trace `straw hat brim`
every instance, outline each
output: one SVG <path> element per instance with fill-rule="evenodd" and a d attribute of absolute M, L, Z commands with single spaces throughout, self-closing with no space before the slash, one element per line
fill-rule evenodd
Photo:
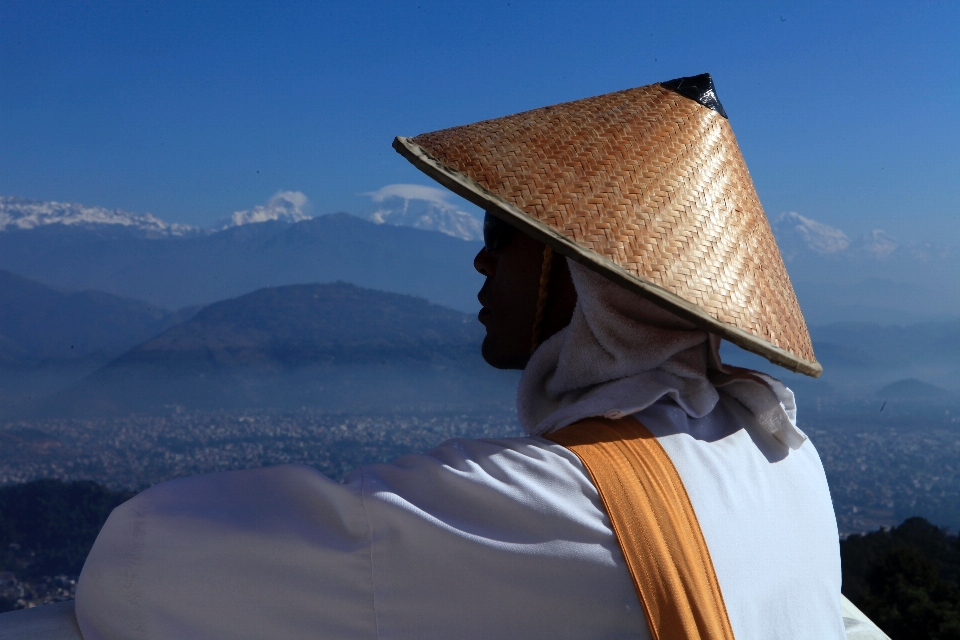
<path fill-rule="evenodd" d="M 740 328 L 714 318 L 703 309 L 666 289 L 630 273 L 614 262 L 578 244 L 558 231 L 523 212 L 519 208 L 487 190 L 471 178 L 440 163 L 410 138 L 397 136 L 392 147 L 421 171 L 448 189 L 571 259 L 597 272 L 627 289 L 643 296 L 710 333 L 715 334 L 742 348 L 762 356 L 774 364 L 813 377 L 818 377 L 822 372 L 822 366 L 816 361 L 803 359 Z"/>

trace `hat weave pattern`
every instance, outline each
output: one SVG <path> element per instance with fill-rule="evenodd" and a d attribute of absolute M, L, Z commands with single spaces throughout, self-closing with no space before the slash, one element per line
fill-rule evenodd
<path fill-rule="evenodd" d="M 440 165 L 469 178 L 497 200 L 507 203 L 573 242 L 601 256 L 634 277 L 681 297 L 719 322 L 735 327 L 793 357 L 777 363 L 814 375 L 819 373 L 807 328 L 769 224 L 727 118 L 661 85 L 650 85 L 417 136 L 411 140 Z"/>

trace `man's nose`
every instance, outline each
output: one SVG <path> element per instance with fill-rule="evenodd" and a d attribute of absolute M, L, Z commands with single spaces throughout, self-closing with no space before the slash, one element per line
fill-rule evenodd
<path fill-rule="evenodd" d="M 496 262 L 491 253 L 484 247 L 479 251 L 474 260 L 474 266 L 477 271 L 484 276 L 491 277 L 494 275 Z"/>

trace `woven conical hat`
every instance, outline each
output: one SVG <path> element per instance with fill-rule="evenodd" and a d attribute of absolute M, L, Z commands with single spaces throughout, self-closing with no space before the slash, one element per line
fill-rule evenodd
<path fill-rule="evenodd" d="M 817 377 L 823 369 L 815 360 L 810 336 L 775 240 L 730 125 L 706 74 L 537 109 L 505 117 L 395 140 L 393 147 L 421 170 L 451 190 L 564 254 L 715 334 L 791 370 Z"/>

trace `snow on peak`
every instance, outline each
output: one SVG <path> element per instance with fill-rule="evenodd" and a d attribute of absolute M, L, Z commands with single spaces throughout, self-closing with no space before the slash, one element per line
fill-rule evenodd
<path fill-rule="evenodd" d="M 853 249 L 876 259 L 880 259 L 885 258 L 891 254 L 898 248 L 899 244 L 895 239 L 882 230 L 877 229 L 862 235 L 854 244 Z"/>
<path fill-rule="evenodd" d="M 907 257 L 920 260 L 941 259 L 951 259 L 957 250 L 949 246 L 926 243 L 901 243 L 883 230 L 876 229 L 851 240 L 843 231 L 800 215 L 794 212 L 780 214 L 771 223 L 784 259 L 788 261 L 802 255 L 831 256 L 842 259 L 867 259 L 873 261 L 883 261 L 892 256 Z"/>
<path fill-rule="evenodd" d="M 151 236 L 183 235 L 195 232 L 196 228 L 186 225 L 165 222 L 150 214 L 135 214 L 121 210 L 87 206 L 75 203 L 66 203 L 51 201 L 41 201 L 9 196 L 0 196 L 0 232 L 15 229 L 31 229 L 45 225 L 58 224 L 80 227 L 93 227 L 101 225 L 117 225 L 142 232 Z"/>
<path fill-rule="evenodd" d="M 302 210 L 308 204 L 308 198 L 300 191 L 279 191 L 271 197 L 265 205 L 259 205 L 250 210 L 238 211 L 233 213 L 231 217 L 220 222 L 217 228 L 222 229 L 256 223 L 271 221 L 280 221 L 294 223 L 312 218 Z"/>
<path fill-rule="evenodd" d="M 787 212 L 779 215 L 773 222 L 773 229 L 783 252 L 788 259 L 805 250 L 821 255 L 837 254 L 845 250 L 850 246 L 851 242 L 847 235 L 841 230 L 805 217 L 795 212 Z"/>
<path fill-rule="evenodd" d="M 478 218 L 447 201 L 448 192 L 433 187 L 411 184 L 389 184 L 376 191 L 365 193 L 377 205 L 377 209 L 366 217 L 375 223 L 414 227 L 418 229 L 435 231 L 466 240 L 482 240 L 482 223 Z"/>

